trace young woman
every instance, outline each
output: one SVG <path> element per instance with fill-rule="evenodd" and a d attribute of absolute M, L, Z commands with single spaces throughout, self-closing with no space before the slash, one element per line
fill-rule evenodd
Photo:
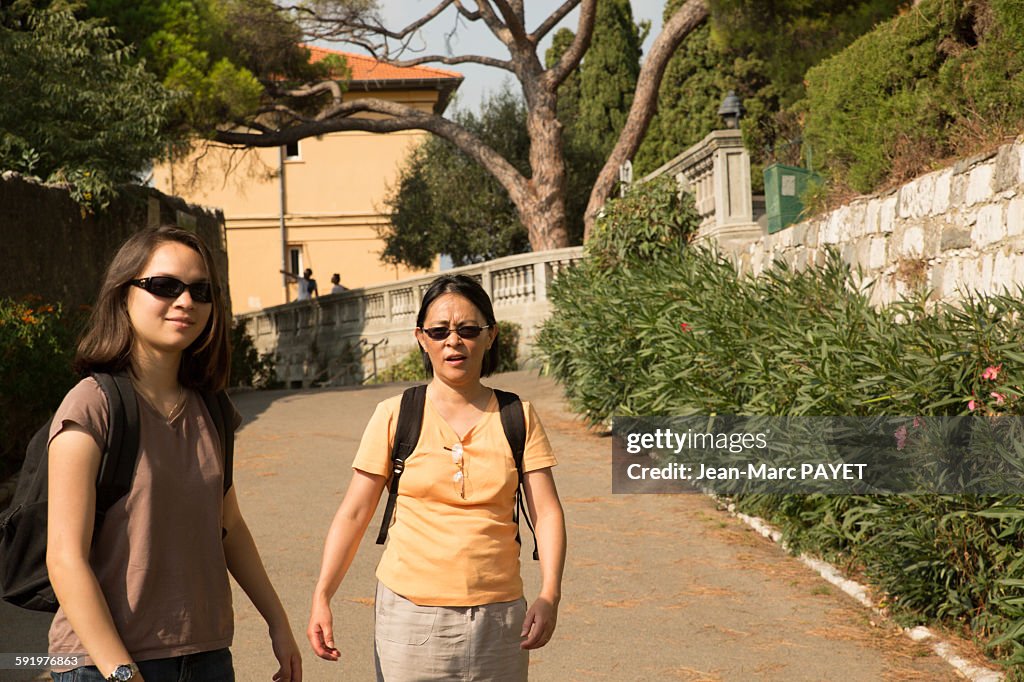
<path fill-rule="evenodd" d="M 54 681 L 127 680 L 153 682 L 234 680 L 229 646 L 234 635 L 229 570 L 268 623 L 274 652 L 281 666 L 273 680 L 301 680 L 301 659 L 285 613 L 270 581 L 239 508 L 234 486 L 225 495 L 223 460 L 218 432 L 199 393 L 219 391 L 227 384 L 230 354 L 227 317 L 210 251 L 196 235 L 170 226 L 136 232 L 118 251 L 108 269 L 75 362 L 80 372 L 128 372 L 139 400 L 140 452 L 129 493 L 110 508 L 100 526 L 94 529 L 97 473 L 107 435 L 107 401 L 95 378 L 85 378 L 70 391 L 55 414 L 50 435 L 47 568 L 60 605 L 50 630 L 50 654 L 86 654 L 74 670 L 54 670 Z M 242 418 L 235 412 L 232 421 L 236 429 Z"/>
<path fill-rule="evenodd" d="M 419 441 L 405 465 L 389 541 L 379 565 L 375 613 L 375 661 L 378 680 L 527 680 L 528 651 L 546 645 L 555 629 L 566 546 L 563 513 L 550 469 L 556 462 L 542 427 L 530 403 L 523 403 L 527 434 L 523 468 L 527 504 L 536 529 L 542 578 L 541 593 L 527 611 L 524 599 L 513 511 L 518 475 L 502 426 L 494 392 L 480 382 L 498 365 L 497 327 L 490 300 L 475 279 L 460 275 L 437 278 L 425 294 L 414 331 L 432 380 L 428 385 Z M 328 533 L 307 635 L 318 657 L 337 661 L 341 653 L 334 647 L 331 600 L 351 563 L 377 505 L 391 469 L 390 455 L 401 396 L 380 403 L 368 425 L 353 464 L 353 478 Z"/>

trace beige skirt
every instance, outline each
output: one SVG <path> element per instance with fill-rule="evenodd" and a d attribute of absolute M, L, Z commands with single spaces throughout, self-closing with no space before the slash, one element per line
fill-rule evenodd
<path fill-rule="evenodd" d="M 520 635 L 526 612 L 526 599 L 468 607 L 418 606 L 378 582 L 375 603 L 375 660 L 377 680 L 385 682 L 467 681 L 480 682 L 522 682 L 528 679 L 529 652 L 520 648 Z"/>

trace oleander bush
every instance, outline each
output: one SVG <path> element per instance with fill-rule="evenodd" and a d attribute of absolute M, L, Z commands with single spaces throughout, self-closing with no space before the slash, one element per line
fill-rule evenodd
<path fill-rule="evenodd" d="M 844 50 L 806 72 L 807 98 L 798 106 L 805 114 L 804 138 L 834 183 L 863 193 L 873 191 L 887 180 L 907 179 L 946 157 L 982 148 L 1018 134 L 1024 122 L 1024 5 L 1018 0 L 926 0 L 858 39 Z"/>
<path fill-rule="evenodd" d="M 550 290 L 553 312 L 538 341 L 546 369 L 562 382 L 573 407 L 596 425 L 615 415 L 899 415 L 1024 414 L 1024 348 L 1024 290 L 993 296 L 966 295 L 960 305 L 928 305 L 924 294 L 880 309 L 871 306 L 865 280 L 831 251 L 820 267 L 796 271 L 778 261 L 757 279 L 739 275 L 729 261 L 699 248 L 622 249 L 615 259 L 594 256 L 589 247 L 584 261 L 555 280 Z M 815 552 L 864 575 L 880 591 L 893 615 L 903 623 L 937 621 L 975 635 L 1006 665 L 1024 667 L 1024 496 L 846 496 L 761 494 L 736 499 L 741 509 L 766 517 L 781 528 L 793 550 Z M 617 207 L 612 205 L 606 218 L 616 220 Z"/>
<path fill-rule="evenodd" d="M 35 298 L 22 300 L 0 299 L 0 433 L 4 436 L 0 445 L 0 478 L 12 473 L 20 467 L 28 441 L 36 430 L 43 425 L 59 404 L 65 394 L 77 380 L 71 365 L 80 320 L 75 316 L 64 313 L 59 305 L 47 303 Z"/>

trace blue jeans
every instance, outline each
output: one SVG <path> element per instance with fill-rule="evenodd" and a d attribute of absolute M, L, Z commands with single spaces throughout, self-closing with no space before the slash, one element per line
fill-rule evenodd
<path fill-rule="evenodd" d="M 229 649 L 225 648 L 219 650 L 189 654 L 176 657 L 135 662 L 145 682 L 235 682 L 231 653 Z M 62 673 L 52 672 L 51 676 L 54 682 L 105 682 L 106 679 L 95 666 L 84 666 Z"/>

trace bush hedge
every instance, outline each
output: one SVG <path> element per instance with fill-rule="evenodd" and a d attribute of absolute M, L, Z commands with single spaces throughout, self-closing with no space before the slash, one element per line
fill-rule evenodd
<path fill-rule="evenodd" d="M 830 252 L 822 267 L 797 272 L 778 262 L 758 279 L 740 276 L 729 262 L 705 250 L 622 248 L 612 262 L 589 247 L 584 261 L 555 280 L 550 290 L 554 313 L 540 333 L 539 344 L 547 369 L 563 383 L 572 406 L 596 424 L 614 415 L 897 415 L 1024 414 L 1024 355 L 1019 344 L 1024 332 L 1024 291 L 998 296 L 966 296 L 960 305 L 926 306 L 924 295 L 879 310 L 871 305 L 860 278 Z M 892 613 L 903 622 L 936 620 L 971 631 L 1010 666 L 1024 663 L 1024 496 L 899 496 L 749 495 L 736 500 L 742 509 L 764 516 L 781 527 L 794 550 L 813 551 L 865 574 L 887 597 Z M 620 210 L 613 204 L 605 220 L 614 240 Z"/>
<path fill-rule="evenodd" d="M 823 164 L 833 181 L 862 193 L 873 191 L 888 179 L 903 179 L 926 169 L 932 163 L 971 146 L 989 144 L 1019 132 L 1024 122 L 1024 5 L 1017 0 L 926 0 L 857 40 L 843 51 L 806 72 L 807 98 L 799 107 L 805 111 L 804 140 L 811 145 L 817 164 Z"/>
<path fill-rule="evenodd" d="M 59 305 L 46 303 L 36 297 L 24 300 L 0 299 L 0 433 L 4 434 L 0 448 L 0 478 L 12 473 L 20 467 L 28 441 L 36 430 L 44 424 L 77 379 L 71 367 L 74 345 L 80 322 L 75 315 L 66 315 Z"/>

